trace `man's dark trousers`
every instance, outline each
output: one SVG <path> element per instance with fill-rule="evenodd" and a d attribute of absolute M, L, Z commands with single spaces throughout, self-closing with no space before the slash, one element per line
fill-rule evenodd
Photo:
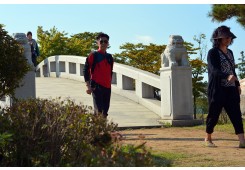
<path fill-rule="evenodd" d="M 95 89 L 92 94 L 93 96 L 93 100 L 95 113 L 99 113 L 98 112 L 102 113 L 104 117 L 107 117 L 108 116 L 108 112 L 110 105 L 111 92 L 111 88 L 106 88 L 102 86 L 97 84 Z"/>

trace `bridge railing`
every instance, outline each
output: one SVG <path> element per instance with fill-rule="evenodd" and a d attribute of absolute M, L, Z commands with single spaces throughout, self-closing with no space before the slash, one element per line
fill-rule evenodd
<path fill-rule="evenodd" d="M 138 103 L 143 105 L 160 116 L 161 116 L 161 102 L 154 98 L 154 89 L 160 89 L 160 76 L 129 66 L 117 63 L 114 63 L 113 73 L 112 80 L 112 92 L 128 98 Z M 86 59 L 86 57 L 66 55 L 58 55 L 56 56 L 52 56 L 47 58 L 43 61 L 37 66 L 36 77 L 51 77 L 64 78 L 71 79 L 79 81 L 84 82 L 83 70 Z"/>

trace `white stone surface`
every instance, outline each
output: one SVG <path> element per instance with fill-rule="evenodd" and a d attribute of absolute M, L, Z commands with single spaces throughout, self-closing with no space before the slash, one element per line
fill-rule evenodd
<path fill-rule="evenodd" d="M 161 116 L 165 122 L 169 123 L 169 120 L 173 124 L 177 122 L 184 125 L 187 120 L 192 122 L 193 118 L 193 110 L 192 77 L 191 68 L 189 64 L 186 48 L 183 45 L 184 40 L 181 36 L 177 35 L 170 35 L 169 39 L 169 43 L 162 54 L 161 53 L 162 67 L 160 70 L 160 74 L 161 104 Z"/>
<path fill-rule="evenodd" d="M 158 121 L 162 118 L 156 114 L 143 105 L 133 101 L 126 97 L 117 94 L 112 92 L 111 96 L 111 100 L 110 107 L 108 114 L 108 120 L 118 124 L 119 127 L 126 127 L 130 128 L 141 127 L 159 127 L 162 125 Z M 92 96 L 86 93 L 86 87 L 85 83 L 69 79 L 59 78 L 46 77 L 44 78 L 36 78 L 36 85 L 37 97 L 42 98 L 49 98 L 47 99 L 60 97 L 63 99 L 69 98 L 73 100 L 77 103 L 81 103 L 88 106 L 93 107 L 93 103 Z"/>
<path fill-rule="evenodd" d="M 11 103 L 11 100 L 9 96 L 6 96 L 0 99 L 0 110 L 3 108 L 9 107 Z"/>
<path fill-rule="evenodd" d="M 12 36 L 14 36 L 14 40 L 15 39 L 23 46 L 24 50 L 24 55 L 28 61 L 31 66 L 32 64 L 32 70 L 27 73 L 24 77 L 21 83 L 22 86 L 16 89 L 15 92 L 15 97 L 19 99 L 36 98 L 35 81 L 35 73 L 34 68 L 31 57 L 31 50 L 30 46 L 27 42 L 27 39 L 25 34 L 23 33 L 16 33 Z"/>
<path fill-rule="evenodd" d="M 160 70 L 161 84 L 161 109 L 162 117 L 163 119 L 178 120 L 193 120 L 193 109 L 192 88 L 191 67 L 185 67 L 180 67 L 163 68 Z"/>
<path fill-rule="evenodd" d="M 187 55 L 187 51 L 185 47 L 183 45 L 184 40 L 183 40 L 181 36 L 177 35 L 170 35 L 169 38 L 169 43 L 166 47 L 164 51 L 161 55 L 162 67 L 182 66 L 189 66 L 188 56 Z"/>
<path fill-rule="evenodd" d="M 241 97 L 240 107 L 241 105 L 241 111 L 244 117 L 245 117 L 245 79 L 241 79 L 240 82 L 240 86 L 242 91 L 241 94 L 240 98 Z"/>

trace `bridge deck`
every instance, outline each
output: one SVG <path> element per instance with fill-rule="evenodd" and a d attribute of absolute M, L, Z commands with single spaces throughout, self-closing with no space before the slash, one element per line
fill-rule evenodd
<path fill-rule="evenodd" d="M 158 115 L 141 105 L 131 100 L 116 94 L 112 93 L 111 99 L 111 103 L 108 119 L 118 124 L 119 127 L 143 127 L 160 126 L 157 120 L 161 119 Z M 79 103 L 86 105 L 93 106 L 92 97 L 91 95 L 86 94 L 86 87 L 84 83 L 78 81 L 60 78 L 52 78 L 36 78 L 36 96 L 42 98 L 53 98 L 60 97 L 64 98 L 69 97 Z"/>

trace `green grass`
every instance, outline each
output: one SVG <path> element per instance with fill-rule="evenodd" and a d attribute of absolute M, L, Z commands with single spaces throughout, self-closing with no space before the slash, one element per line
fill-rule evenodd
<path fill-rule="evenodd" d="M 217 160 L 208 156 L 204 157 L 202 155 L 194 154 L 177 153 L 171 152 L 165 152 L 153 151 L 151 152 L 154 165 L 154 167 L 224 167 L 233 166 L 237 164 L 235 160 L 233 161 L 229 161 Z"/>
<path fill-rule="evenodd" d="M 174 162 L 182 159 L 188 157 L 186 154 L 175 153 L 165 152 L 159 152 L 153 151 L 152 154 L 152 156 L 155 167 L 169 167 L 174 166 Z"/>

